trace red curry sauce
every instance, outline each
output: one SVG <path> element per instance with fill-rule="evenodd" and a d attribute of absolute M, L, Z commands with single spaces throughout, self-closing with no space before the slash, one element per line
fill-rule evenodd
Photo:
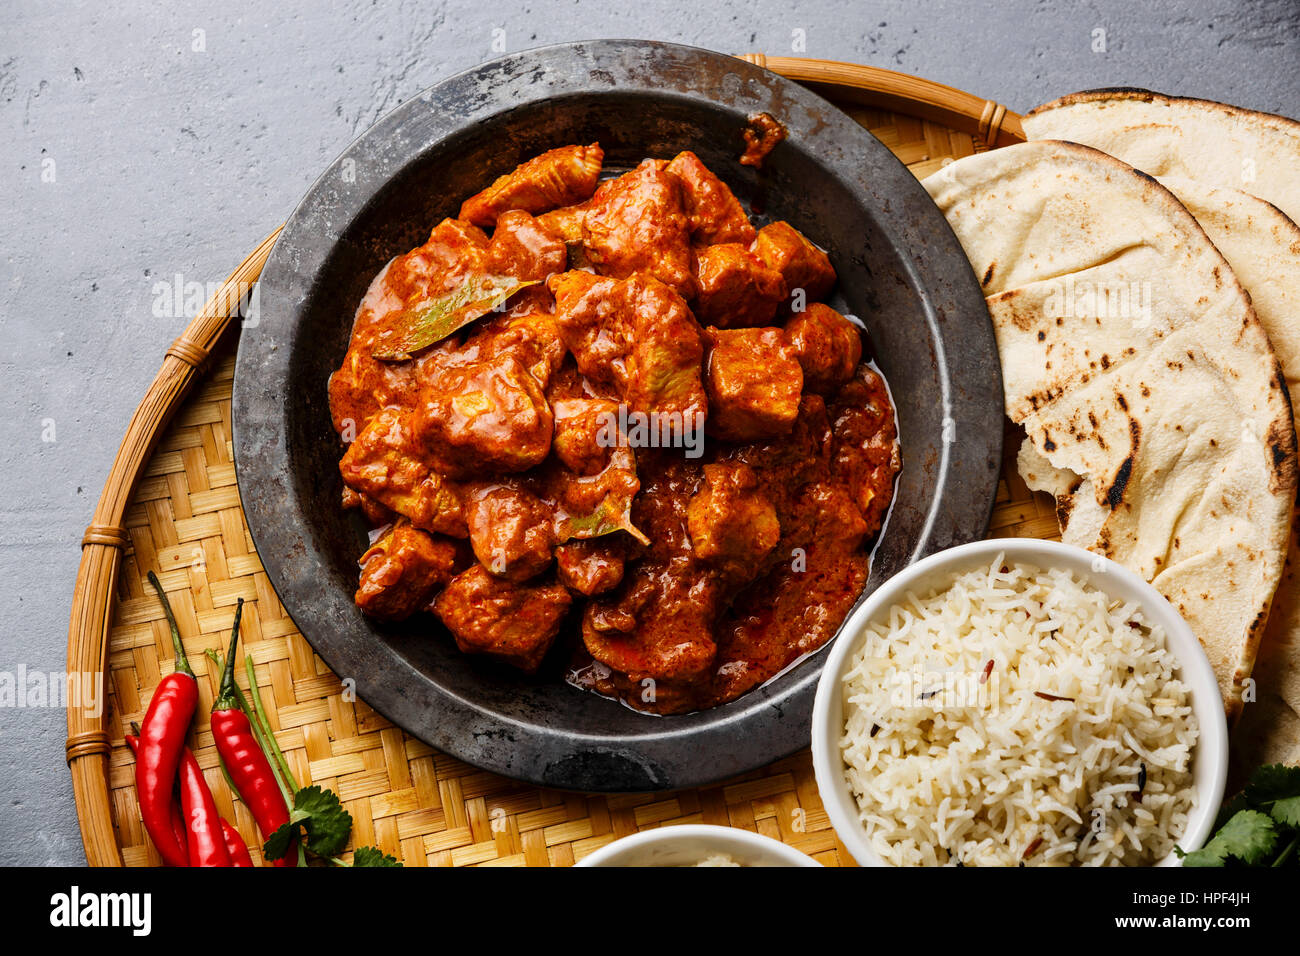
<path fill-rule="evenodd" d="M 869 549 L 891 500 L 899 459 L 893 411 L 883 380 L 863 358 L 859 327 L 821 301 L 836 281 L 827 255 L 784 221 L 756 229 L 728 187 L 688 151 L 600 183 L 602 152 L 596 144 L 552 150 L 520 166 L 462 205 L 460 217 L 438 223 L 426 244 L 390 262 L 373 282 L 357 313 L 348 353 L 330 383 L 331 413 L 347 448 L 343 456 L 344 507 L 360 509 L 372 529 L 373 546 L 362 555 L 357 602 L 365 613 L 392 620 L 432 611 L 463 650 L 535 672 L 558 643 L 569 647 L 569 681 L 661 715 L 706 708 L 738 697 L 829 640 L 862 589 L 869 571 Z M 531 285 L 404 360 L 380 359 L 385 343 L 448 304 L 480 277 Z M 667 424 L 638 432 L 629 421 Z M 645 436 L 673 439 L 664 448 Z"/>

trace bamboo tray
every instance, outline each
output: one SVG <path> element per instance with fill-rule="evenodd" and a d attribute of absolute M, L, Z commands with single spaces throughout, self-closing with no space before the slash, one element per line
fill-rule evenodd
<path fill-rule="evenodd" d="M 258 278 L 279 230 L 275 230 L 248 256 L 173 345 L 129 425 L 85 536 L 69 627 L 68 671 L 104 675 L 108 705 L 100 716 L 69 708 L 67 754 L 87 862 L 93 866 L 161 865 L 142 825 L 125 728 L 142 717 L 157 681 L 170 669 L 171 645 L 161 608 L 144 582 L 145 571 L 156 568 L 173 605 L 199 685 L 200 701 L 191 743 L 224 816 L 236 825 L 259 863 L 260 839 L 251 816 L 223 781 L 206 718 L 218 683 L 202 650 L 224 648 L 237 598 L 246 599 L 241 640 L 256 662 L 257 678 L 275 735 L 301 784 L 317 783 L 335 791 L 354 818 L 353 845 L 376 845 L 410 865 L 567 866 L 611 841 L 639 830 L 679 823 L 723 824 L 756 831 L 793 845 L 827 865 L 852 865 L 820 803 L 807 750 L 735 779 L 698 789 L 643 795 L 583 794 L 542 789 L 479 770 L 434 750 L 391 724 L 360 701 L 344 701 L 336 678 L 299 634 L 268 584 L 244 521 L 231 454 L 231 393 L 240 291 Z M 948 160 L 1023 140 L 1019 117 L 999 104 L 929 81 L 877 68 L 828 61 L 753 54 L 744 58 L 800 82 L 837 103 L 892 150 L 920 178 Z M 1050 496 L 1031 494 L 1014 470 L 1015 441 L 1009 440 L 989 535 L 1055 538 L 1059 534 Z"/>

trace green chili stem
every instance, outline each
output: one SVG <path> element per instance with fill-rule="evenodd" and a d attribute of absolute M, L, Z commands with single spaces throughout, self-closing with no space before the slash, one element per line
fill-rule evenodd
<path fill-rule="evenodd" d="M 271 765 L 271 769 L 288 807 L 292 808 L 295 789 L 290 789 L 289 782 L 283 777 L 281 768 L 277 766 L 272 756 L 271 748 L 268 744 L 262 727 L 237 682 L 233 683 L 232 692 L 236 703 L 249 722 L 251 731 Z M 219 670 L 224 670 L 223 657 L 216 650 L 209 649 L 204 652 Z"/>
<path fill-rule="evenodd" d="M 194 675 L 187 657 L 172 608 L 157 576 L 151 569 L 147 574 L 147 578 L 159 597 L 169 626 L 173 644 L 177 671 L 193 677 Z"/>
<path fill-rule="evenodd" d="M 261 723 L 271 748 L 274 760 L 280 767 L 283 772 L 292 792 L 296 794 L 299 788 L 287 761 L 278 745 L 266 719 L 255 674 L 254 663 L 251 655 L 246 655 L 245 662 L 255 717 Z M 293 801 L 289 800 L 289 806 L 293 807 Z"/>

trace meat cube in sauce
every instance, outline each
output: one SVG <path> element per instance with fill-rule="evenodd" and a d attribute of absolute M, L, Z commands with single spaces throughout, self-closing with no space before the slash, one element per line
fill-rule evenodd
<path fill-rule="evenodd" d="M 504 352 L 459 364 L 444 363 L 434 367 L 422 385 L 419 402 L 414 415 L 414 431 L 424 456 L 438 471 L 452 477 L 472 477 L 487 473 L 508 473 L 524 471 L 542 462 L 549 452 L 553 425 L 552 412 L 536 379 L 512 354 Z"/>
<path fill-rule="evenodd" d="M 541 388 L 545 388 L 564 360 L 566 351 L 558 323 L 548 309 L 540 310 L 538 301 L 531 299 L 512 308 L 509 314 L 482 318 L 477 324 L 463 346 L 456 353 L 456 360 L 483 359 L 508 355 L 514 358 L 526 369 Z M 538 286 L 523 291 L 512 303 L 536 293 L 549 301 L 550 295 L 543 287 Z"/>
<path fill-rule="evenodd" d="M 699 575 L 687 576 L 663 576 L 656 580 L 649 575 L 650 568 L 639 566 L 631 587 L 614 604 L 589 603 L 583 618 L 582 630 L 585 647 L 592 657 L 637 684 L 643 681 L 691 683 L 705 679 L 717 655 L 712 629 L 717 610 L 715 603 L 701 600 L 702 594 L 715 588 L 712 581 Z"/>
<path fill-rule="evenodd" d="M 724 594 L 716 573 L 694 555 L 687 529 L 687 505 L 699 482 L 699 467 L 666 450 L 646 452 L 644 486 L 632 515 L 650 540 L 640 559 L 628 563 L 622 585 L 604 598 L 589 603 L 583 618 L 583 642 L 592 657 L 635 683 L 642 680 L 692 682 L 702 680 L 713 664 L 716 648 L 712 628 Z M 629 700 L 636 707 L 649 703 Z"/>
<path fill-rule="evenodd" d="M 805 388 L 825 396 L 832 394 L 851 379 L 862 358 L 862 342 L 858 327 L 832 308 L 821 303 L 812 303 L 803 312 L 795 313 L 785 325 L 786 339 L 793 348 L 804 375 Z"/>
<path fill-rule="evenodd" d="M 531 673 L 542 665 L 575 601 L 582 605 L 580 646 L 569 680 L 643 710 L 667 715 L 713 706 L 747 692 L 830 638 L 866 582 L 870 559 L 863 545 L 880 527 L 900 464 L 893 413 L 883 381 L 862 360 L 863 342 L 853 321 L 820 302 L 837 280 L 827 254 L 784 221 L 756 230 L 733 191 L 692 152 L 646 160 L 629 173 L 600 183 L 603 154 L 596 144 L 555 149 L 529 160 L 464 202 L 459 218 L 440 221 L 424 244 L 394 259 L 375 277 L 357 312 L 348 352 L 329 384 L 331 416 L 348 447 L 340 463 L 346 507 L 360 510 L 380 535 L 363 557 L 356 602 L 367 615 L 396 620 L 426 609 L 441 618 L 463 653 L 487 655 Z M 460 316 L 469 323 L 433 343 L 398 349 L 434 300 L 487 276 L 531 282 L 493 312 Z"/>
<path fill-rule="evenodd" d="M 490 241 L 488 257 L 490 269 L 496 274 L 512 276 L 524 281 L 543 281 L 551 274 L 564 271 L 568 259 L 563 237 L 541 220 L 522 210 L 510 210 L 500 215 Z"/>
<path fill-rule="evenodd" d="M 731 461 L 703 466 L 704 478 L 700 488 L 691 499 L 687 509 L 688 528 L 694 553 L 701 559 L 716 567 L 731 581 L 747 580 L 757 575 L 782 534 L 774 504 L 758 489 L 758 480 L 753 470 L 743 462 Z"/>
<path fill-rule="evenodd" d="M 378 527 L 392 521 L 395 517 L 395 513 L 383 504 L 345 484 L 342 495 L 342 506 L 345 510 L 360 509 L 370 527 Z"/>
<path fill-rule="evenodd" d="M 451 580 L 457 560 L 457 548 L 454 542 L 444 537 L 435 537 L 412 526 L 408 520 L 398 521 L 367 550 L 360 560 L 362 568 L 355 601 L 364 613 L 374 617 L 391 620 L 401 620 L 426 607 L 435 589 Z"/>
<path fill-rule="evenodd" d="M 860 366 L 853 379 L 840 390 L 829 409 L 834 431 L 832 467 L 834 475 L 851 489 L 856 506 L 871 529 L 878 528 L 893 497 L 895 476 L 901 465 L 896 438 L 896 424 L 884 382 L 878 374 L 866 366 Z"/>
<path fill-rule="evenodd" d="M 500 177 L 490 186 L 464 202 L 460 211 L 460 218 L 485 228 L 495 225 L 500 215 L 510 210 L 520 209 L 533 215 L 584 201 L 592 195 L 596 187 L 603 160 L 603 152 L 597 143 L 586 146 L 568 146 L 550 150 L 525 162 L 511 172 Z"/>
<path fill-rule="evenodd" d="M 797 307 L 823 298 L 834 285 L 836 275 L 827 255 L 786 222 L 780 221 L 761 228 L 750 248 L 765 264 L 782 275 L 790 295 L 795 296 L 802 290 L 802 301 L 795 303 Z"/>
<path fill-rule="evenodd" d="M 648 160 L 631 172 L 601 184 L 591 201 L 583 222 L 585 252 L 590 262 L 600 274 L 621 278 L 643 273 L 653 276 L 688 300 L 696 294 L 696 281 L 691 268 L 691 245 L 681 181 L 660 164 Z"/>
<path fill-rule="evenodd" d="M 555 540 L 553 508 L 518 483 L 500 483 L 467 490 L 466 517 L 470 540 L 475 556 L 494 575 L 515 581 L 523 581 L 535 576 L 551 564 Z"/>
<path fill-rule="evenodd" d="M 590 202 L 585 202 L 556 209 L 538 216 L 537 220 L 542 226 L 561 238 L 562 242 L 580 244 L 583 239 L 583 224 Z"/>
<path fill-rule="evenodd" d="M 552 408 L 555 422 L 552 449 L 557 459 L 570 471 L 579 475 L 593 475 L 606 468 L 610 458 L 610 450 L 617 441 L 618 404 L 612 400 L 594 397 L 552 399 Z"/>
<path fill-rule="evenodd" d="M 784 277 L 738 243 L 723 243 L 701 248 L 697 254 L 697 272 L 699 291 L 693 305 L 693 311 L 700 322 L 726 328 L 764 326 L 773 324 L 779 306 L 788 298 Z"/>
<path fill-rule="evenodd" d="M 570 540 L 555 549 L 557 579 L 569 589 L 587 597 L 598 595 L 610 591 L 622 581 L 625 564 L 625 558 L 622 547 L 603 539 Z"/>
<path fill-rule="evenodd" d="M 340 472 L 344 483 L 410 520 L 417 528 L 462 537 L 467 534 L 463 509 L 456 487 L 442 474 L 431 468 L 422 457 L 411 433 L 409 416 L 396 408 L 386 408 L 376 415 L 348 448 L 340 463 Z"/>
<path fill-rule="evenodd" d="M 572 601 L 569 591 L 559 584 L 525 585 L 494 576 L 481 565 L 477 564 L 453 579 L 435 600 L 434 609 L 453 636 L 461 652 L 487 655 L 531 673 L 537 669 L 554 641 Z"/>
<path fill-rule="evenodd" d="M 469 275 L 488 271 L 489 240 L 482 230 L 465 222 L 447 219 L 437 225 L 424 245 L 393 259 L 372 282 L 356 314 L 348 352 L 340 368 L 331 377 L 329 385 L 330 404 L 335 429 L 350 441 L 379 409 L 392 405 L 413 405 L 417 389 L 415 363 L 378 361 L 373 355 L 394 332 L 406 311 L 460 286 Z"/>
<path fill-rule="evenodd" d="M 710 432 L 723 439 L 742 442 L 788 434 L 798 413 L 803 383 L 801 368 L 778 328 L 722 329 L 709 328 L 706 333 L 711 342 L 706 382 L 710 412 L 708 422 Z"/>
<path fill-rule="evenodd" d="M 609 386 L 634 410 L 641 413 L 677 413 L 693 423 L 695 416 L 708 410 L 701 378 L 701 362 L 704 354 L 703 333 L 684 301 L 669 287 L 651 277 L 638 275 L 622 280 L 573 270 L 547 280 L 556 301 L 556 315 L 562 336 L 583 375 L 596 384 Z"/>
<path fill-rule="evenodd" d="M 691 151 L 683 151 L 666 165 L 667 171 L 677 176 L 683 185 L 685 203 L 692 241 L 698 245 L 709 245 L 721 243 L 741 243 L 747 245 L 754 240 L 756 233 L 743 208 L 728 186 L 718 177 Z"/>

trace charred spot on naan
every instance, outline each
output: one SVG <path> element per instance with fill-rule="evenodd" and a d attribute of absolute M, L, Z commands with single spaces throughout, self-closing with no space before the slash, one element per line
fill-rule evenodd
<path fill-rule="evenodd" d="M 1124 500 L 1124 496 L 1131 478 L 1135 459 L 1141 444 L 1141 428 L 1137 420 L 1130 416 L 1128 421 L 1130 440 L 1130 452 L 1119 465 L 1105 493 L 1105 501 L 1113 511 L 1117 509 Z M 1122 394 L 1118 397 L 1122 400 Z"/>

